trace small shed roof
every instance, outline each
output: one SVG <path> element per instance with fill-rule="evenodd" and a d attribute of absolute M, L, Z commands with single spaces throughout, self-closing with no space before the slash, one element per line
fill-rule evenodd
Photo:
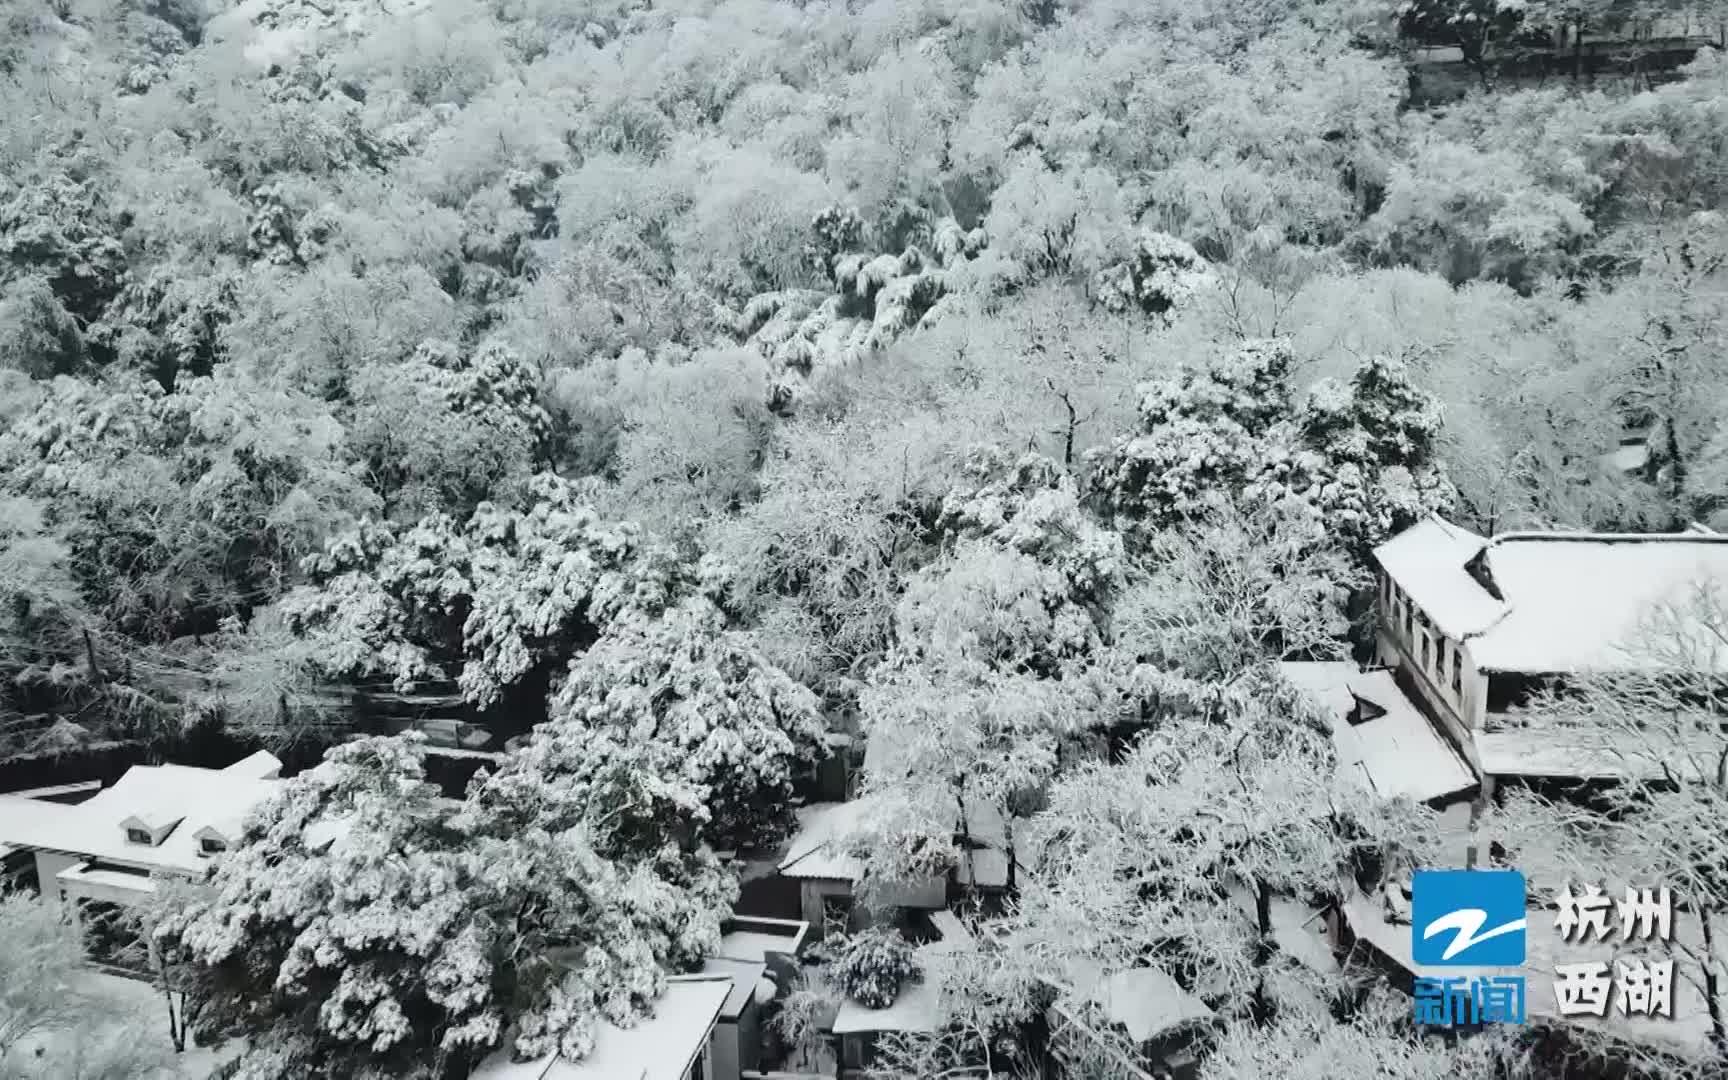
<path fill-rule="evenodd" d="M 973 939 L 971 933 L 957 915 L 946 909 L 939 909 L 928 913 L 929 920 L 940 936 L 939 940 L 925 947 L 930 948 L 943 945 L 951 947 L 959 947 L 971 943 Z"/>
<path fill-rule="evenodd" d="M 719 1019 L 723 1021 L 736 1021 L 749 1004 L 767 972 L 766 962 L 734 959 L 726 957 L 710 957 L 705 960 L 701 970 L 701 974 L 727 978 L 731 979 L 731 989 L 719 1014 Z"/>
<path fill-rule="evenodd" d="M 863 803 L 854 801 L 841 803 L 819 803 L 800 808 L 797 812 L 799 824 L 778 867 L 779 873 L 788 878 L 858 881 L 863 874 L 863 862 L 846 852 L 840 842 L 861 820 Z"/>
<path fill-rule="evenodd" d="M 580 1061 L 571 1061 L 555 1053 L 533 1062 L 513 1063 L 502 1050 L 486 1060 L 472 1074 L 475 1080 L 680 1080 L 708 1042 L 711 1031 L 733 987 L 729 978 L 698 977 L 672 979 L 654 1007 L 654 1013 L 627 1029 L 607 1023 L 599 1025 L 593 1050 Z"/>
<path fill-rule="evenodd" d="M 882 1009 L 869 1009 L 848 998 L 840 1005 L 833 1027 L 834 1034 L 873 1032 L 929 1032 L 939 1030 L 943 1020 L 938 988 L 932 982 L 919 981 L 906 983 L 892 1004 Z"/>
<path fill-rule="evenodd" d="M 1280 665 L 1287 679 L 1322 703 L 1329 715 L 1340 770 L 1350 780 L 1385 797 L 1406 796 L 1422 803 L 1457 794 L 1475 787 L 1478 781 L 1465 759 L 1405 695 L 1389 670 L 1363 671 L 1349 662 L 1288 662 Z M 1354 725 L 1348 719 L 1358 697 L 1378 707 L 1384 714 Z"/>
<path fill-rule="evenodd" d="M 772 954 L 795 954 L 808 932 L 808 923 L 788 921 L 788 933 L 782 934 L 770 933 L 759 930 L 739 930 L 723 934 L 718 955 L 723 958 L 756 961 L 764 961 Z"/>
<path fill-rule="evenodd" d="M 1617 473 L 1628 473 L 1643 469 L 1649 463 L 1650 453 L 1648 445 L 1643 443 L 1634 443 L 1620 446 L 1616 450 L 1600 456 L 1598 460 L 1607 468 Z"/>
<path fill-rule="evenodd" d="M 1085 1002 L 1098 1005 L 1111 1021 L 1121 1025 L 1136 1042 L 1145 1042 L 1158 1037 L 1185 1023 L 1209 1020 L 1215 1015 L 1201 1000 L 1185 990 L 1160 968 L 1137 967 L 1119 971 L 1094 981 L 1085 992 Z"/>
<path fill-rule="evenodd" d="M 1286 896 L 1273 895 L 1270 909 L 1274 940 L 1284 952 L 1311 970 L 1323 974 L 1337 973 L 1339 965 L 1325 930 L 1323 913 Z M 1255 914 L 1255 897 L 1246 887 L 1231 888 L 1232 899 L 1243 913 L 1253 918 Z"/>
<path fill-rule="evenodd" d="M 974 849 L 963 856 L 955 871 L 956 877 L 960 884 L 987 889 L 1002 889 L 1007 887 L 1009 875 L 1009 860 L 1006 852 L 994 847 Z"/>
<path fill-rule="evenodd" d="M 933 981 L 920 981 L 905 984 L 896 1000 L 887 1009 L 869 1009 L 848 998 L 840 1006 L 833 1028 L 834 1033 L 889 1031 L 935 1031 L 944 1019 L 937 987 Z M 973 941 L 972 936 L 958 917 L 945 908 L 929 912 L 929 918 L 939 937 L 916 950 L 921 970 L 927 970 L 940 954 L 963 949 Z"/>

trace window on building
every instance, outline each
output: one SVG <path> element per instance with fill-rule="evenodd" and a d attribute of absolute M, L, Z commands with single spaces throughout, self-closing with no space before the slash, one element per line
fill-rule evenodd
<path fill-rule="evenodd" d="M 1452 655 L 1451 678 L 1451 684 L 1453 692 L 1460 700 L 1462 696 L 1461 653 L 1454 648 Z"/>
<path fill-rule="evenodd" d="M 1352 693 L 1353 705 L 1346 717 L 1348 723 L 1352 726 L 1357 726 L 1386 715 L 1386 709 L 1376 703 Z"/>
<path fill-rule="evenodd" d="M 205 837 L 200 839 L 200 850 L 202 854 L 207 855 L 219 854 L 227 850 L 227 844 L 221 839 L 210 837 Z"/>
<path fill-rule="evenodd" d="M 1420 665 L 1425 672 L 1431 670 L 1430 665 L 1430 643 L 1429 638 L 1425 632 L 1419 636 L 1419 661 Z"/>
<path fill-rule="evenodd" d="M 1406 640 L 1414 640 L 1414 629 L 1415 623 L 1413 606 L 1406 604 L 1403 614 L 1403 627 Z"/>
<path fill-rule="evenodd" d="M 128 841 L 132 843 L 148 845 L 152 843 L 152 838 L 150 833 L 144 829 L 134 828 L 127 828 L 126 833 Z"/>

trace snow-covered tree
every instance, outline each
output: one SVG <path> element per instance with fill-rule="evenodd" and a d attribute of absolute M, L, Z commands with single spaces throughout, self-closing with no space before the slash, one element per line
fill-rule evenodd
<path fill-rule="evenodd" d="M 464 523 L 436 513 L 407 528 L 370 520 L 335 538 L 306 564 L 313 581 L 287 595 L 281 607 L 291 629 L 318 644 L 317 661 L 331 678 L 389 676 L 404 686 L 425 679 L 455 678 L 468 700 L 489 707 L 510 687 L 522 684 L 544 688 L 553 673 L 597 637 L 604 626 L 627 611 L 657 611 L 692 584 L 691 569 L 671 552 L 653 546 L 633 524 L 603 521 L 572 484 L 548 473 L 529 481 L 526 511 L 483 502 Z"/>
<path fill-rule="evenodd" d="M 896 645 L 859 694 L 860 713 L 872 747 L 863 792 L 878 808 L 866 861 L 873 875 L 899 881 L 927 871 L 938 852 L 958 863 L 978 847 L 1011 848 L 1011 815 L 1052 779 L 1062 740 L 1092 724 L 1107 697 L 1089 663 L 1101 649 L 1103 609 L 1119 587 L 1124 566 L 1120 538 L 1087 519 L 1072 478 L 1056 463 L 1031 453 L 1017 459 L 987 446 L 969 454 L 962 483 L 945 498 L 937 521 L 952 548 L 909 581 L 896 617 Z"/>
<path fill-rule="evenodd" d="M 1064 776 L 1051 789 L 1048 808 L 1033 821 L 1024 847 L 1021 904 L 1011 932 L 1027 936 L 1024 947 L 1049 958 L 1045 976 L 1072 988 L 1085 963 L 1111 973 L 1152 958 L 1176 980 L 1226 1014 L 1299 1004 L 1304 977 L 1276 954 L 1268 904 L 1279 894 L 1305 900 L 1342 895 L 1371 864 L 1407 843 L 1420 819 L 1417 807 L 1379 807 L 1344 788 L 1336 777 L 1329 734 L 1291 716 L 1304 708 L 1294 691 L 1262 677 L 1234 699 L 1232 713 L 1169 721 L 1144 733 L 1120 763 L 1089 763 Z M 1289 1002 L 1277 1001 L 1280 991 L 1298 994 Z M 1248 903 L 1231 902 L 1238 889 Z"/>
<path fill-rule="evenodd" d="M 344 743 L 315 768 L 291 780 L 249 819 L 243 841 L 214 866 L 207 897 L 192 903 L 156 930 L 159 947 L 204 969 L 210 1022 L 240 1026 L 250 1040 L 240 1075 L 258 1077 L 372 1070 L 428 1078 L 477 1061 L 515 1031 L 512 1053 L 534 1057 L 556 1048 L 576 1059 L 590 1051 L 599 1022 L 631 1023 L 662 990 L 667 969 L 691 963 L 718 944 L 719 924 L 737 889 L 710 856 L 673 847 L 628 848 L 592 807 L 517 805 L 496 798 L 449 802 L 424 777 L 419 744 L 405 737 Z"/>
<path fill-rule="evenodd" d="M 1365 566 L 1368 549 L 1430 514 L 1450 512 L 1457 495 L 1437 456 L 1442 417 L 1437 401 L 1414 384 L 1406 364 L 1395 358 L 1377 354 L 1362 362 L 1347 386 L 1326 380 L 1313 387 L 1297 415 L 1300 445 L 1311 457 L 1269 465 L 1250 487 L 1273 500 L 1292 494 L 1310 505 L 1325 521 L 1339 544 Z M 1304 473 L 1309 474 L 1295 484 L 1291 479 Z"/>
<path fill-rule="evenodd" d="M 1208 263 L 1197 254 L 1191 245 L 1170 235 L 1143 229 L 1136 240 L 1128 257 L 1099 271 L 1091 287 L 1098 302 L 1111 311 L 1119 312 L 1137 309 L 1147 315 L 1159 318 L 1170 318 L 1198 293 L 1217 281 Z"/>
<path fill-rule="evenodd" d="M 1322 523 L 1297 507 L 1282 504 L 1255 514 L 1233 511 L 1155 535 L 1144 554 L 1144 573 L 1129 587 L 1112 611 L 1114 646 L 1141 662 L 1204 680 L 1227 680 L 1264 659 L 1340 657 L 1347 634 L 1346 601 L 1356 578 L 1347 562 L 1330 546 Z"/>
<path fill-rule="evenodd" d="M 462 515 L 483 501 L 508 501 L 543 464 L 550 419 L 538 402 L 537 374 L 508 348 L 493 341 L 468 351 L 441 341 L 423 342 L 404 363 L 368 367 L 351 388 L 357 405 L 349 425 L 355 452 L 365 462 L 372 487 L 384 495 L 392 512 L 409 519 L 440 510 Z"/>
<path fill-rule="evenodd" d="M 135 1077 L 141 1080 L 174 1080 L 192 1075 L 192 1070 L 178 1068 L 170 1039 L 155 1033 L 155 1013 L 138 1008 L 136 999 L 112 993 L 103 983 L 112 976 L 98 975 L 86 962 L 84 929 L 72 910 L 26 892 L 0 893 L 0 1055 L 0 1074 L 21 1078 L 78 1077 Z"/>
<path fill-rule="evenodd" d="M 1254 340 L 1170 378 L 1143 386 L 1139 431 L 1093 453 L 1093 489 L 1121 527 L 1150 531 L 1221 511 L 1232 504 L 1267 505 L 1294 501 L 1333 526 L 1334 542 L 1362 563 L 1371 547 L 1427 514 L 1449 508 L 1456 493 L 1435 460 L 1440 412 L 1430 397 L 1412 385 L 1406 367 L 1394 359 L 1374 356 L 1360 366 L 1347 387 L 1323 380 L 1297 409 L 1288 376 L 1294 359 L 1287 339 Z"/>
<path fill-rule="evenodd" d="M 1395 261 L 1413 263 L 1458 283 L 1482 277 L 1526 288 L 1537 277 L 1561 268 L 1565 255 L 1593 230 L 1591 220 L 1577 201 L 1539 187 L 1515 153 L 1487 153 L 1446 140 L 1434 140 L 1411 166 L 1395 166 L 1388 181 L 1386 200 L 1367 227 L 1378 248 Z"/>
<path fill-rule="evenodd" d="M 1497 1060 L 1495 1038 L 1449 1041 L 1419 1039 L 1410 1023 L 1408 1002 L 1401 994 L 1381 992 L 1362 1005 L 1346 1023 L 1327 1016 L 1300 1015 L 1283 1017 L 1269 1028 L 1245 1023 L 1229 1026 L 1202 1065 L 1200 1076 L 1206 1080 L 1249 1080 L 1275 1074 L 1295 1080 L 1319 1080 L 1347 1076 L 1373 1076 L 1396 1080 L 1438 1080 L 1463 1075 L 1485 1075 L 1506 1061 Z"/>
<path fill-rule="evenodd" d="M 58 304 L 83 327 L 95 322 L 123 285 L 126 275 L 125 249 L 119 236 L 122 224 L 96 177 L 72 175 L 51 165 L 45 173 L 11 174 L 0 187 L 0 283 L 16 274 L 32 274 L 46 279 Z"/>
<path fill-rule="evenodd" d="M 8 490 L 48 501 L 50 521 L 71 549 L 76 573 L 91 603 L 104 610 L 116 625 L 141 638 L 165 640 L 231 613 L 245 613 L 260 591 L 268 594 L 325 533 L 352 513 L 373 505 L 345 451 L 340 427 L 327 410 L 298 394 L 269 392 L 227 379 L 187 379 L 171 394 L 146 379 L 122 379 L 102 389 L 68 379 L 56 382 L 36 410 L 0 437 Z"/>
<path fill-rule="evenodd" d="M 1266 460 L 1268 437 L 1291 410 L 1288 374 L 1294 358 L 1286 341 L 1253 341 L 1233 350 L 1216 352 L 1202 365 L 1142 387 L 1138 432 L 1092 454 L 1092 484 L 1109 512 L 1120 524 L 1155 529 L 1222 507 L 1261 470 Z"/>
<path fill-rule="evenodd" d="M 88 737 L 154 738 L 187 722 L 202 707 L 215 639 L 281 594 L 297 574 L 297 560 L 320 546 L 328 533 L 378 505 L 346 451 L 341 425 L 327 408 L 299 394 L 256 388 L 224 371 L 215 377 L 181 378 L 171 393 L 152 380 L 120 377 L 103 386 L 58 379 L 0 437 L 4 495 L 16 515 L 3 539 L 17 638 L 8 633 L 10 699 L 34 720 L 13 733 L 34 738 L 64 705 L 83 714 L 78 727 L 62 726 L 62 750 Z"/>
<path fill-rule="evenodd" d="M 681 356 L 669 349 L 651 359 L 635 349 L 627 349 L 614 360 L 596 362 L 561 377 L 555 391 L 577 468 L 615 478 L 615 500 L 628 508 L 631 518 L 671 536 L 697 520 L 737 508 L 755 493 L 758 472 L 773 430 L 771 369 L 764 358 L 748 349 L 702 349 L 692 356 Z"/>
<path fill-rule="evenodd" d="M 654 619 L 638 618 L 619 623 L 573 663 L 550 702 L 550 717 L 490 785 L 539 784 L 560 799 L 583 801 L 652 836 L 696 836 L 723 850 L 766 843 L 789 822 L 792 785 L 797 776 L 827 753 L 824 722 L 815 695 L 769 663 L 737 631 L 726 628 L 722 614 L 708 601 L 698 596 Z M 623 775 L 652 779 L 641 790 L 688 794 L 695 802 L 656 800 L 636 806 L 625 797 L 634 789 L 615 785 Z"/>

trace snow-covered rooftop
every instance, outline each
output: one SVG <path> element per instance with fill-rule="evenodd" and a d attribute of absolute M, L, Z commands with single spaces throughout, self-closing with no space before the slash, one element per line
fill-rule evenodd
<path fill-rule="evenodd" d="M 1381 567 L 1446 636 L 1463 641 L 1475 665 L 1482 670 L 1536 674 L 1644 669 L 1655 665 L 1635 647 L 1644 621 L 1664 605 L 1683 604 L 1698 584 L 1728 585 L 1728 537 L 1695 530 L 1676 534 L 1510 533 L 1488 540 L 1437 518 L 1429 518 L 1374 550 Z M 1499 598 L 1464 568 L 1478 554 Z M 1715 662 L 1719 670 L 1728 670 L 1728 650 L 1719 650 Z"/>
<path fill-rule="evenodd" d="M 721 1020 L 736 1021 L 750 1002 L 767 974 L 767 964 L 761 961 L 742 960 L 724 957 L 710 957 L 704 961 L 700 974 L 731 979 L 731 989 L 719 1014 Z"/>
<path fill-rule="evenodd" d="M 928 1032 L 937 1030 L 943 1022 L 939 991 L 933 981 L 906 982 L 892 1004 L 882 1009 L 869 1009 L 848 998 L 839 1007 L 833 1027 L 833 1034 L 869 1032 Z"/>
<path fill-rule="evenodd" d="M 597 1028 L 593 1051 L 579 1061 L 568 1060 L 555 1053 L 534 1062 L 512 1063 L 504 1050 L 493 1055 L 471 1073 L 475 1080 L 680 1080 L 707 1044 L 717 1018 L 733 987 L 729 977 L 694 976 L 670 979 L 664 994 L 655 1002 L 653 1014 L 627 1029 L 604 1023 Z"/>
<path fill-rule="evenodd" d="M 1323 913 L 1287 896 L 1273 895 L 1269 906 L 1274 940 L 1285 953 L 1311 970 L 1323 974 L 1337 973 L 1339 965 L 1327 935 Z M 1238 886 L 1231 889 L 1231 899 L 1243 914 L 1251 919 L 1256 917 L 1254 895 L 1245 887 Z"/>
<path fill-rule="evenodd" d="M 780 875 L 790 878 L 858 881 L 864 872 L 861 860 L 847 854 L 840 841 L 859 824 L 865 806 L 860 801 L 839 803 L 819 803 L 800 808 L 797 812 L 799 825 L 778 868 Z"/>
<path fill-rule="evenodd" d="M 1486 555 L 1489 572 L 1505 599 L 1508 613 L 1467 644 L 1472 659 L 1485 670 L 1535 673 L 1643 669 L 1654 665 L 1636 649 L 1641 625 L 1662 605 L 1683 605 L 1700 583 L 1728 586 L 1728 537 L 1691 533 L 1642 536 L 1539 534 L 1513 534 L 1493 540 Z M 1717 655 L 1718 670 L 1728 670 L 1728 651 Z"/>
<path fill-rule="evenodd" d="M 1635 733 L 1596 729 L 1578 725 L 1537 725 L 1471 733 L 1484 775 L 1495 776 L 1571 779 L 1659 779 L 1667 773 L 1696 781 L 1712 774 L 1724 745 L 1720 736 L 1699 735 L 1688 745 L 1676 736 L 1666 741 L 1660 736 L 1641 737 Z"/>
<path fill-rule="evenodd" d="M 1149 966 L 1122 970 L 1092 981 L 1082 989 L 1087 1003 L 1096 1004 L 1111 1021 L 1122 1026 L 1136 1042 L 1145 1042 L 1158 1037 L 1185 1023 L 1209 1020 L 1215 1014 L 1200 999 L 1187 992 L 1164 971 Z"/>
<path fill-rule="evenodd" d="M 1429 517 L 1374 549 L 1375 559 L 1386 573 L 1447 636 L 1456 639 L 1482 630 L 1504 614 L 1505 606 L 1480 586 L 1464 567 L 1488 543 L 1483 537 L 1436 517 Z"/>
<path fill-rule="evenodd" d="M 122 865 L 195 874 L 209 864 L 200 853 L 199 833 L 212 828 L 230 842 L 236 841 L 238 825 L 250 811 L 278 788 L 280 763 L 268 754 L 253 756 L 220 770 L 175 765 L 134 766 L 113 786 L 74 806 L 0 795 L 0 843 L 15 848 L 47 849 Z M 161 843 L 154 846 L 129 842 L 122 823 L 130 819 L 176 823 Z"/>
<path fill-rule="evenodd" d="M 1640 442 L 1622 446 L 1598 459 L 1606 468 L 1619 473 L 1630 473 L 1644 468 L 1649 461 L 1650 453 L 1648 446 Z"/>
<path fill-rule="evenodd" d="M 889 1031 L 935 1031 L 944 1020 L 938 987 L 932 978 L 904 984 L 898 997 L 886 1009 L 869 1009 L 848 998 L 839 1007 L 832 1031 L 836 1034 Z M 937 909 L 928 915 L 939 936 L 915 949 L 917 967 L 927 972 L 941 955 L 967 948 L 973 941 L 972 935 L 958 917 L 946 909 Z"/>
<path fill-rule="evenodd" d="M 833 880 L 857 882 L 863 877 L 863 861 L 847 853 L 845 842 L 847 835 L 857 829 L 872 805 L 868 798 L 841 803 L 819 803 L 798 809 L 799 824 L 777 869 L 786 878 Z M 1001 812 L 983 803 L 968 810 L 968 832 L 978 844 L 956 869 L 960 882 L 984 888 L 1005 888 L 1008 880 L 1007 829 Z"/>
<path fill-rule="evenodd" d="M 1349 662 L 1289 662 L 1281 665 L 1286 678 L 1321 702 L 1330 716 L 1340 771 L 1347 778 L 1385 797 L 1405 796 L 1424 802 L 1453 795 L 1476 786 L 1477 780 L 1468 763 L 1406 696 L 1388 670 L 1362 671 Z M 1358 697 L 1384 710 L 1383 714 L 1354 725 L 1347 720 Z"/>
<path fill-rule="evenodd" d="M 772 954 L 796 954 L 808 935 L 809 924 L 799 920 L 780 920 L 749 916 L 735 917 L 733 921 L 738 927 L 723 934 L 717 955 L 723 958 L 763 962 Z M 772 932 L 776 928 L 783 932 Z"/>

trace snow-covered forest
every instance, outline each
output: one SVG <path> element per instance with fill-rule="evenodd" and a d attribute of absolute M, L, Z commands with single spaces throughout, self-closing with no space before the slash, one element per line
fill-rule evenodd
<path fill-rule="evenodd" d="M 651 1016 L 672 978 L 701 967 L 814 801 L 855 802 L 842 848 L 874 928 L 827 940 L 768 1004 L 763 1036 L 788 1076 L 1194 1078 L 1201 1080 L 1726 1075 L 1728 954 L 1703 949 L 1699 1049 L 1684 1054 L 1533 1024 L 1449 1038 L 1414 1027 L 1407 986 L 1369 964 L 1305 963 L 1275 930 L 1275 912 L 1322 907 L 1426 865 L 1454 865 L 1435 808 L 1346 786 L 1324 714 L 1281 674 L 1281 661 L 1364 661 L 1374 650 L 1375 547 L 1434 513 L 1484 536 L 1534 529 L 1645 533 L 1728 526 L 1728 12 L 1717 0 L 250 0 L 0 0 L 0 792 L 117 777 L 133 764 L 219 768 L 266 749 L 288 777 L 193 884 L 156 889 L 134 927 L 165 1009 L 116 1036 L 111 1004 L 74 990 L 78 935 L 36 907 L 0 925 L 0 1076 L 209 1076 L 208 1046 L 241 1078 L 465 1078 L 485 1060 L 587 1057 L 600 1030 Z M 1675 883 L 1703 919 L 1728 908 L 1728 782 L 1717 767 L 1676 783 L 1625 783 L 1587 805 L 1527 790 L 1487 810 L 1529 863 L 1610 866 Z M 1155 967 L 1210 1017 L 1179 1053 L 1127 1030 L 1082 991 L 1100 973 Z M 820 1064 L 836 1001 L 889 1004 L 911 980 L 930 991 L 932 1023 L 879 1038 L 865 1061 Z M 1578 700 L 1626 726 L 1722 695 L 1709 685 L 1589 683 Z M 944 878 L 965 938 L 917 954 L 896 928 L 897 896 Z M 78 1032 L 8 1057 L 26 1034 Z M 1006 877 L 984 895 L 984 854 Z"/>

